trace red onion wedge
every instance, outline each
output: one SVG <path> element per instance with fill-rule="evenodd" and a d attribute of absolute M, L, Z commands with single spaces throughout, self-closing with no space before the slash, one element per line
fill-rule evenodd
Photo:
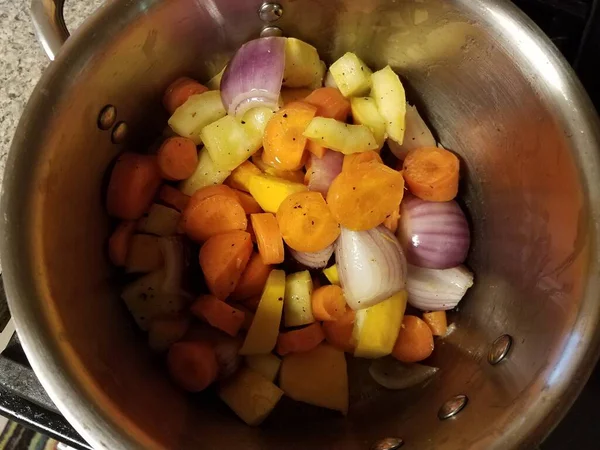
<path fill-rule="evenodd" d="M 384 357 L 373 361 L 369 368 L 369 373 L 376 382 L 385 388 L 393 390 L 406 389 L 420 384 L 428 380 L 436 374 L 439 370 L 438 368 L 415 363 L 411 364 L 403 363 L 391 357 Z"/>
<path fill-rule="evenodd" d="M 404 288 L 406 276 L 406 261 L 401 247 L 395 236 L 385 226 L 379 226 L 370 230 L 362 231 L 354 231 L 341 227 L 341 233 L 336 243 L 336 260 L 340 281 L 348 306 L 355 310 L 367 308 L 376 304 L 390 297 Z"/>
<path fill-rule="evenodd" d="M 333 180 L 341 173 L 344 158 L 344 154 L 331 150 L 327 150 L 322 159 L 312 154 L 310 156 L 310 173 L 308 186 L 309 190 L 320 192 L 325 198 Z"/>
<path fill-rule="evenodd" d="M 279 37 L 265 37 L 250 41 L 240 47 L 226 68 L 221 81 L 221 95 L 222 101 L 229 114 L 240 118 L 249 109 L 259 106 L 265 106 L 277 110 L 285 63 L 285 38 Z"/>
<path fill-rule="evenodd" d="M 398 237 L 405 251 L 408 262 L 416 266 L 437 269 L 444 269 L 456 266 L 464 262 L 467 256 L 470 244 L 470 234 L 467 221 L 460 207 L 455 201 L 441 202 L 428 202 L 413 196 L 405 196 L 401 205 L 400 224 L 398 230 Z"/>
<path fill-rule="evenodd" d="M 409 152 L 414 149 L 426 147 L 436 147 L 436 142 L 430 130 L 421 117 L 415 106 L 412 106 L 407 103 L 406 107 L 404 143 L 400 144 L 388 138 L 387 142 L 391 151 L 398 159 L 403 160 Z"/>
<path fill-rule="evenodd" d="M 454 308 L 464 296 L 466 292 L 473 284 L 473 275 L 465 266 L 458 266 L 453 268 L 440 270 L 417 267 L 409 264 L 406 286 L 408 294 L 408 302 L 413 306 L 424 311 L 431 311 L 448 310 Z"/>
<path fill-rule="evenodd" d="M 291 254 L 296 261 L 308 268 L 316 269 L 325 268 L 334 251 L 334 244 L 331 245 L 322 250 L 318 252 L 300 252 L 290 248 L 288 248 Z"/>

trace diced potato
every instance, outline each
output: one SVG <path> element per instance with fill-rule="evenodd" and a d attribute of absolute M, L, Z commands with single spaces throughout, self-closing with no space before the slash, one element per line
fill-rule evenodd
<path fill-rule="evenodd" d="M 125 264 L 125 268 L 128 273 L 138 273 L 151 272 L 161 268 L 163 265 L 163 256 L 160 244 L 160 240 L 158 237 L 146 234 L 134 234 L 131 238 Z"/>
<path fill-rule="evenodd" d="M 388 136 L 399 144 L 403 143 L 405 129 L 406 99 L 404 88 L 397 74 L 392 70 L 389 65 L 384 68 L 372 74 L 372 90 L 371 95 L 375 100 L 378 109 L 385 122 Z"/>
<path fill-rule="evenodd" d="M 177 210 L 155 203 L 150 208 L 147 214 L 146 214 L 137 222 L 137 230 L 141 232 L 161 236 L 171 236 L 177 234 L 177 230 L 181 215 Z"/>
<path fill-rule="evenodd" d="M 153 351 L 160 352 L 166 351 L 172 344 L 182 339 L 189 327 L 189 320 L 184 317 L 161 317 L 152 321 L 149 327 L 148 334 L 148 342 L 149 346 Z"/>
<path fill-rule="evenodd" d="M 351 99 L 351 110 L 354 123 L 366 125 L 374 135 L 380 150 L 384 143 L 386 138 L 386 127 L 385 122 L 378 110 L 374 99 L 370 97 L 356 97 Z"/>
<path fill-rule="evenodd" d="M 314 117 L 302 135 L 318 144 L 345 154 L 350 154 L 362 152 L 370 150 L 377 150 L 379 147 L 377 141 L 369 128 L 364 125 L 350 125 L 334 119 L 321 117 Z"/>
<path fill-rule="evenodd" d="M 226 181 L 226 184 L 233 188 L 247 192 L 249 192 L 250 180 L 255 175 L 260 175 L 263 173 L 254 164 L 249 161 L 246 161 L 232 171 L 231 175 L 229 177 Z"/>
<path fill-rule="evenodd" d="M 310 351 L 302 353 L 292 353 L 284 356 L 281 369 L 280 380 L 280 386 L 287 395 L 295 400 L 330 409 L 340 411 L 345 415 L 348 411 L 349 396 L 347 370 L 344 352 L 335 348 L 328 344 L 322 344 Z"/>
<path fill-rule="evenodd" d="M 206 87 L 211 90 L 219 90 L 220 88 L 221 80 L 225 70 L 226 70 L 227 65 L 226 65 L 221 69 L 222 70 L 213 77 L 206 83 Z"/>
<path fill-rule="evenodd" d="M 333 265 L 325 269 L 323 269 L 323 273 L 329 281 L 331 284 L 340 286 L 340 283 L 339 276 L 336 264 Z"/>
<path fill-rule="evenodd" d="M 251 426 L 259 426 L 274 408 L 282 396 L 284 392 L 270 381 L 260 374 L 255 372 L 248 368 L 243 368 L 219 388 L 219 397 L 247 424 Z"/>
<path fill-rule="evenodd" d="M 127 285 L 122 292 L 121 296 L 136 322 L 141 329 L 146 331 L 154 319 L 167 315 L 175 315 L 181 312 L 185 305 L 183 297 L 179 295 L 162 293 L 162 287 L 164 282 L 165 274 L 161 269 L 150 273 L 142 277 Z"/>
<path fill-rule="evenodd" d="M 220 91 L 216 90 L 212 90 L 199 94 L 190 96 L 187 101 L 176 110 L 170 118 L 168 122 L 173 131 L 179 135 L 191 139 L 197 145 L 202 142 L 200 135 L 201 130 L 206 126 L 218 120 L 226 115 L 226 111 L 222 103 Z"/>
<path fill-rule="evenodd" d="M 391 353 L 399 333 L 406 307 L 407 297 L 406 291 L 402 291 L 379 303 L 368 308 L 356 311 L 356 317 L 353 332 L 353 336 L 357 343 L 354 354 L 356 357 L 371 358 L 379 358 L 387 355 Z"/>
<path fill-rule="evenodd" d="M 269 212 L 276 213 L 281 203 L 291 194 L 299 192 L 307 191 L 308 189 L 304 184 L 293 182 L 266 174 L 252 176 L 250 180 L 249 192 L 259 204 L 264 211 Z"/>
<path fill-rule="evenodd" d="M 247 334 L 243 345 L 239 352 L 240 355 L 245 355 L 268 354 L 274 349 L 278 337 L 283 307 L 283 303 L 285 292 L 285 272 L 281 270 L 272 270 L 267 280 L 253 321 Z"/>
<path fill-rule="evenodd" d="M 202 148 L 199 154 L 199 163 L 193 175 L 180 183 L 179 188 L 184 194 L 191 196 L 199 189 L 211 185 L 221 184 L 231 173 L 230 171 L 221 169 L 216 166 L 206 148 Z"/>
<path fill-rule="evenodd" d="M 308 270 L 287 275 L 286 282 L 284 305 L 284 322 L 286 327 L 294 327 L 309 324 L 315 321 L 312 312 L 311 298 L 313 289 L 313 284 L 311 276 Z"/>
<path fill-rule="evenodd" d="M 312 86 L 321 80 L 323 71 L 318 52 L 314 47 L 307 43 L 295 38 L 287 38 L 285 49 L 285 66 L 283 78 L 283 86 L 292 87 L 301 87 Z"/>
<path fill-rule="evenodd" d="M 327 66 L 324 61 L 320 61 L 320 69 L 316 77 L 311 85 L 309 85 L 309 88 L 313 90 L 318 88 L 323 87 L 325 75 L 327 71 Z"/>
<path fill-rule="evenodd" d="M 249 355 L 245 357 L 246 364 L 249 368 L 262 375 L 271 382 L 274 382 L 279 371 L 281 363 L 281 359 L 271 353 L 267 354 L 261 355 Z"/>
<path fill-rule="evenodd" d="M 252 148 L 258 147 L 258 148 L 262 147 L 262 142 L 265 129 L 268 122 L 273 116 L 274 112 L 270 108 L 264 107 L 257 107 L 249 110 L 242 116 L 241 123 L 249 139 L 249 146 Z"/>
<path fill-rule="evenodd" d="M 366 64 L 354 53 L 348 52 L 336 61 L 330 66 L 329 70 L 336 85 L 341 92 L 346 97 L 360 96 L 368 94 L 371 88 L 371 76 L 372 72 Z"/>

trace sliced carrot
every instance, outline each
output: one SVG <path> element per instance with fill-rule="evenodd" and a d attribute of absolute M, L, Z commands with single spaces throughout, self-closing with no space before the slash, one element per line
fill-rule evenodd
<path fill-rule="evenodd" d="M 448 326 L 447 325 L 447 317 L 446 312 L 442 310 L 443 311 L 436 311 L 423 313 L 423 318 L 424 322 L 428 325 L 432 332 L 433 336 L 443 336 L 446 334 Z"/>
<path fill-rule="evenodd" d="M 326 285 L 314 290 L 311 297 L 311 305 L 315 319 L 321 321 L 334 321 L 343 317 L 346 311 L 346 302 L 341 287 L 336 285 Z"/>
<path fill-rule="evenodd" d="M 250 161 L 244 161 L 241 165 L 234 169 L 230 176 L 225 180 L 225 184 L 235 189 L 241 190 L 249 193 L 250 178 L 254 175 L 261 175 L 261 170 L 257 167 Z"/>
<path fill-rule="evenodd" d="M 371 229 L 381 224 L 389 214 L 399 207 L 404 191 L 404 181 L 401 173 L 375 161 L 361 163 L 344 171 L 333 180 L 327 195 L 327 202 L 334 218 L 342 225 L 349 229 L 358 231 Z"/>
<path fill-rule="evenodd" d="M 110 215 L 125 220 L 137 220 L 144 214 L 151 204 L 162 181 L 157 162 L 155 156 L 137 154 L 128 152 L 122 154 L 118 159 L 112 171 L 107 192 L 107 210 Z"/>
<path fill-rule="evenodd" d="M 163 104 L 167 111 L 172 115 L 178 107 L 184 104 L 190 96 L 202 93 L 208 91 L 208 88 L 188 77 L 180 77 L 168 86 L 163 97 Z"/>
<path fill-rule="evenodd" d="M 183 193 L 177 189 L 171 186 L 165 184 L 161 188 L 158 195 L 158 200 L 166 205 L 175 209 L 179 211 L 179 212 L 183 212 L 187 206 L 190 200 L 190 196 Z"/>
<path fill-rule="evenodd" d="M 233 292 L 247 264 L 252 253 L 252 242 L 248 233 L 244 231 L 232 231 L 225 233 L 213 236 L 206 241 L 201 248 L 199 254 L 200 265 L 203 271 L 206 282 L 211 293 L 220 299 L 226 299 L 232 291 Z"/>
<path fill-rule="evenodd" d="M 277 169 L 268 161 L 263 160 L 264 152 L 257 152 L 252 156 L 252 160 L 259 169 L 263 172 L 270 175 L 290 181 L 295 182 L 302 182 L 304 174 L 301 170 L 293 170 L 295 171 Z"/>
<path fill-rule="evenodd" d="M 197 190 L 192 196 L 191 201 L 195 203 L 198 203 L 205 199 L 216 195 L 220 195 L 228 197 L 235 200 L 240 200 L 236 194 L 235 190 L 226 185 L 219 184 L 221 185 L 213 185 L 207 186 Z"/>
<path fill-rule="evenodd" d="M 260 255 L 264 264 L 281 264 L 284 260 L 284 250 L 283 241 L 277 220 L 272 213 L 261 213 L 259 214 L 253 214 L 250 216 Z"/>
<path fill-rule="evenodd" d="M 403 163 L 404 173 L 404 177 L 410 191 L 416 196 L 424 200 L 441 202 L 451 200 L 456 196 L 458 191 L 459 173 L 460 164 L 458 158 L 451 151 L 436 147 L 428 147 L 413 150 L 409 152 Z"/>
<path fill-rule="evenodd" d="M 327 149 L 316 142 L 308 139 L 306 149 L 307 150 L 319 158 L 322 159 L 326 153 Z"/>
<path fill-rule="evenodd" d="M 212 295 L 202 295 L 190 308 L 192 314 L 204 320 L 212 326 L 234 337 L 237 335 L 245 319 L 245 313 L 231 306 L 223 301 Z"/>
<path fill-rule="evenodd" d="M 288 196 L 281 204 L 277 212 L 277 221 L 285 243 L 295 250 L 305 252 L 316 252 L 324 249 L 335 242 L 340 233 L 339 225 L 332 215 L 321 193 L 317 192 L 300 192 Z"/>
<path fill-rule="evenodd" d="M 291 353 L 307 352 L 318 346 L 325 338 L 321 325 L 317 321 L 303 328 L 280 333 L 278 337 L 276 350 L 278 354 L 282 356 Z"/>
<path fill-rule="evenodd" d="M 131 239 L 136 226 L 136 221 L 122 221 L 117 227 L 109 239 L 109 257 L 111 261 L 115 266 L 120 267 L 125 265 Z"/>
<path fill-rule="evenodd" d="M 368 151 L 364 152 L 356 153 L 348 155 L 344 155 L 342 170 L 346 170 L 361 163 L 372 161 L 376 161 L 382 164 L 384 164 L 380 156 L 377 152 L 373 151 Z"/>
<path fill-rule="evenodd" d="M 405 315 L 403 319 L 402 325 L 391 355 L 400 361 L 408 363 L 421 361 L 430 356 L 434 348 L 434 344 L 432 331 L 426 323 L 418 317 L 409 315 Z"/>
<path fill-rule="evenodd" d="M 218 373 L 218 364 L 216 355 L 213 346 L 205 342 L 195 341 L 193 342 L 179 342 L 172 345 L 169 350 L 167 360 L 168 369 L 173 380 L 184 389 L 191 392 L 198 392 L 205 389 L 216 380 Z"/>
<path fill-rule="evenodd" d="M 323 322 L 323 329 L 327 342 L 338 349 L 349 353 L 353 353 L 356 347 L 356 343 L 353 337 L 353 332 L 355 317 L 355 312 L 347 307 L 345 312 L 338 320 L 332 321 L 327 321 Z"/>
<path fill-rule="evenodd" d="M 255 233 L 252 225 L 252 221 L 251 220 L 247 220 L 247 226 L 246 231 L 250 234 L 252 242 L 255 243 L 257 242 Z"/>
<path fill-rule="evenodd" d="M 383 225 L 391 231 L 391 232 L 395 234 L 398 228 L 400 216 L 400 208 L 395 208 L 385 220 L 384 219 Z"/>
<path fill-rule="evenodd" d="M 315 115 L 317 108 L 306 103 L 300 102 L 292 102 L 277 112 L 269 121 L 266 126 L 263 139 L 264 155 L 265 160 L 271 162 L 276 168 L 286 170 L 299 170 L 302 166 L 305 155 L 306 139 L 302 134 L 312 119 Z"/>
<path fill-rule="evenodd" d="M 218 234 L 236 230 L 245 230 L 247 227 L 247 220 L 245 212 L 243 208 L 238 201 L 237 197 L 233 198 L 225 195 L 214 195 L 196 202 L 193 197 L 182 216 L 184 232 L 193 240 L 198 242 L 202 242 Z"/>
<path fill-rule="evenodd" d="M 233 301 L 240 301 L 261 295 L 267 279 L 272 269 L 270 265 L 264 264 L 259 253 L 253 253 L 242 275 L 230 297 Z"/>
<path fill-rule="evenodd" d="M 238 198 L 239 202 L 247 215 L 252 214 L 258 213 L 262 213 L 263 211 L 257 201 L 249 194 L 245 192 L 241 191 L 235 191 L 235 193 Z"/>
<path fill-rule="evenodd" d="M 184 137 L 170 137 L 164 141 L 158 150 L 157 155 L 157 161 L 162 177 L 168 180 L 183 180 L 189 178 L 194 172 L 198 164 L 198 155 L 196 146 L 192 140 Z"/>
<path fill-rule="evenodd" d="M 311 94 L 307 96 L 303 101 L 316 107 L 317 107 L 317 116 L 331 118 L 345 122 L 350 112 L 351 106 L 350 102 L 344 97 L 338 89 L 331 87 L 323 87 L 314 90 Z"/>
<path fill-rule="evenodd" d="M 310 94 L 311 94 L 312 90 L 307 88 L 282 88 L 280 94 L 284 106 L 285 106 L 292 102 L 301 101 L 305 98 Z"/>

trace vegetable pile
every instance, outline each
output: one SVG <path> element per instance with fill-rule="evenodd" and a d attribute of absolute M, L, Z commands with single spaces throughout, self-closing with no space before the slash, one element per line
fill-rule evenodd
<path fill-rule="evenodd" d="M 125 286 L 121 296 L 140 329 L 147 332 L 149 347 L 164 355 L 173 381 L 186 391 L 197 392 L 214 385 L 223 401 L 248 425 L 259 425 L 283 396 L 347 414 L 349 401 L 345 352 L 359 358 L 382 358 L 369 367 L 374 380 L 389 389 L 403 389 L 425 381 L 439 369 L 418 364 L 434 351 L 434 337 L 447 334 L 446 310 L 455 308 L 473 282 L 473 276 L 463 265 L 470 246 L 469 226 L 458 203 L 459 159 L 437 143 L 414 106 L 407 104 L 400 77 L 388 66 L 374 73 L 354 53 L 346 53 L 327 69 L 313 46 L 293 38 L 268 37 L 250 41 L 240 48 L 223 71 L 205 85 L 187 77 L 177 79 L 166 90 L 162 103 L 170 114 L 169 132 L 157 151 L 147 154 L 127 152 L 119 156 L 109 178 L 107 212 L 120 221 L 108 242 L 111 263 L 136 277 Z"/>

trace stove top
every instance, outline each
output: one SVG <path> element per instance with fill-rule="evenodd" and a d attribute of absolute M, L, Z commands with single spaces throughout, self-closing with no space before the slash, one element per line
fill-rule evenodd
<path fill-rule="evenodd" d="M 513 0 L 551 39 L 576 71 L 597 108 L 600 104 L 600 52 L 600 0 Z M 78 449 L 90 449 L 89 445 L 79 436 L 60 414 L 38 381 L 28 363 L 17 336 L 13 335 L 5 350 L 0 356 L 0 414 L 10 418 Z M 599 448 L 600 429 L 597 425 L 596 402 L 600 395 L 600 363 L 574 405 L 565 418 L 541 446 L 540 450 L 562 450 L 569 447 L 583 450 Z M 4 291 L 0 278 L 0 338 L 8 320 Z"/>

